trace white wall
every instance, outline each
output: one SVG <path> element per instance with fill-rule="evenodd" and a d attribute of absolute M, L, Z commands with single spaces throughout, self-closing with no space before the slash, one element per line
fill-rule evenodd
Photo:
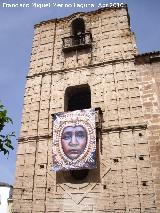
<path fill-rule="evenodd" d="M 9 195 L 10 187 L 4 186 L 0 186 L 0 213 L 7 213 L 8 211 L 8 205 L 7 200 L 9 197 Z"/>

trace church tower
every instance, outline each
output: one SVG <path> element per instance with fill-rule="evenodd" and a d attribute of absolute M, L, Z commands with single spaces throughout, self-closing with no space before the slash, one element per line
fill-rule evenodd
<path fill-rule="evenodd" d="M 138 55 L 134 35 L 130 28 L 130 21 L 127 6 L 121 7 L 109 7 L 86 13 L 76 13 L 64 18 L 50 20 L 39 23 L 35 27 L 30 65 L 25 88 L 24 103 L 20 136 L 18 142 L 16 169 L 16 178 L 13 195 L 13 213 L 53 213 L 57 212 L 80 213 L 84 212 L 93 213 L 103 212 L 108 213 L 157 213 L 160 209 L 159 182 L 160 184 L 159 174 L 160 168 L 158 164 L 159 160 L 157 151 L 159 146 L 158 142 L 159 138 L 158 114 L 160 100 L 158 96 L 158 90 L 154 90 L 156 85 L 151 74 L 149 80 L 145 79 L 146 69 L 150 72 L 152 64 L 147 61 L 156 58 L 155 63 L 159 63 L 159 54 Z M 52 156 L 53 136 L 53 114 L 90 108 L 95 109 L 96 119 L 95 123 L 96 129 L 96 168 L 56 172 L 52 170 L 53 162 Z M 146 86 L 153 87 L 152 95 L 147 97 Z M 146 105 L 147 99 L 150 104 Z"/>

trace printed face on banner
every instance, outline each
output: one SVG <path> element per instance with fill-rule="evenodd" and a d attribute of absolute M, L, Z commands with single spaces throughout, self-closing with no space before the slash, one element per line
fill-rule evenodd
<path fill-rule="evenodd" d="M 95 119 L 95 109 L 86 109 L 84 110 L 78 110 L 70 112 L 56 113 L 53 118 L 53 171 L 80 169 L 91 169 L 96 167 L 96 158 L 95 160 L 96 152 L 96 142 Z"/>

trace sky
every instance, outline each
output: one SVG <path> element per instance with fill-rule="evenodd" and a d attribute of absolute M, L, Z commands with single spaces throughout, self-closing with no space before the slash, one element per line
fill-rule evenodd
<path fill-rule="evenodd" d="M 0 99 L 8 111 L 8 115 L 13 119 L 13 125 L 7 125 L 4 130 L 4 134 L 15 130 L 16 136 L 13 140 L 14 151 L 10 151 L 9 156 L 4 156 L 0 151 L 0 181 L 6 182 L 13 185 L 15 180 L 16 151 L 17 147 L 17 140 L 19 136 L 21 121 L 21 116 L 23 105 L 23 98 L 27 72 L 28 72 L 30 56 L 32 47 L 32 43 L 34 28 L 34 24 L 47 20 L 67 16 L 75 12 L 82 11 L 86 12 L 99 9 L 98 4 L 110 5 L 114 3 L 127 3 L 129 11 L 131 23 L 131 30 L 135 33 L 136 37 L 137 46 L 140 53 L 155 51 L 160 51 L 160 26 L 159 22 L 160 18 L 160 0 L 126 0 L 122 1 L 116 0 L 117 1 L 99 0 L 70 0 L 66 1 L 62 0 L 12 0 L 1 0 L 0 5 Z M 46 3 L 50 3 L 50 7 L 42 8 L 38 7 L 38 4 L 42 6 Z M 64 4 L 66 3 L 73 5 L 73 7 L 67 8 L 59 4 Z M 88 4 L 87 7 L 75 7 L 77 3 L 85 5 Z M 95 5 L 94 7 L 90 8 L 89 4 Z M 21 7 L 19 6 L 23 3 L 25 7 Z M 19 7 L 14 7 L 10 4 L 13 4 Z M 11 5 L 12 7 L 6 7 Z"/>

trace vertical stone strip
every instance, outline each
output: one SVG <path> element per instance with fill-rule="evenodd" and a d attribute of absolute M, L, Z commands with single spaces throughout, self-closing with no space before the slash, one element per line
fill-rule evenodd
<path fill-rule="evenodd" d="M 160 91 L 158 86 L 157 88 L 157 84 L 159 76 L 158 75 L 159 64 L 158 62 L 156 67 L 155 63 L 151 61 L 154 60 L 154 54 L 143 55 L 139 58 L 137 58 L 137 65 L 138 77 L 140 89 L 143 105 L 144 114 L 144 118 L 148 124 L 148 137 L 152 167 L 153 171 L 154 185 L 156 196 L 156 200 L 157 212 L 159 212 L 160 210 L 160 195 L 159 191 L 160 183 L 160 136 L 160 112 L 159 93 Z M 141 59 L 141 61 L 138 60 Z M 156 58 L 156 53 L 155 56 Z M 157 73 L 156 75 L 154 74 Z"/>

